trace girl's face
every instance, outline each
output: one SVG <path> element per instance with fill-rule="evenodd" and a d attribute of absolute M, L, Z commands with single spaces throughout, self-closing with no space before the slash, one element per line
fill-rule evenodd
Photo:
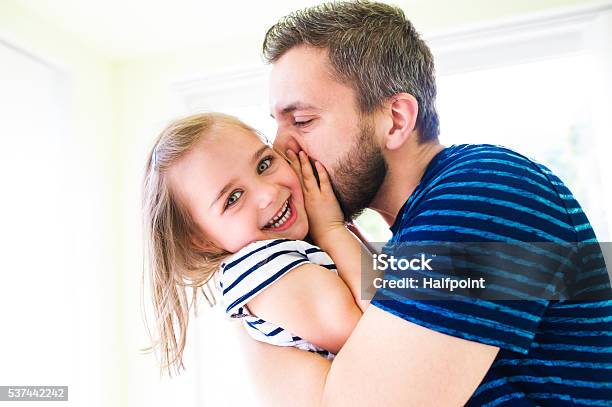
<path fill-rule="evenodd" d="M 261 142 L 257 136 L 248 130 L 236 126 L 220 125 L 206 135 L 189 151 L 168 169 L 169 184 L 175 195 L 185 207 L 208 241 L 217 247 L 233 253 L 254 241 L 276 238 L 303 239 L 308 231 L 308 223 L 299 179 L 285 159 Z M 195 244 L 205 244 L 194 236 Z"/>

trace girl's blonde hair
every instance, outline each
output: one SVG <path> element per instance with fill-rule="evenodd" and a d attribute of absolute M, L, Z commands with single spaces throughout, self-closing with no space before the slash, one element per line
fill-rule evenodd
<path fill-rule="evenodd" d="M 161 358 L 161 369 L 167 369 L 169 376 L 174 372 L 179 373 L 184 367 L 182 359 L 186 338 L 190 308 L 196 310 L 198 290 L 212 307 L 215 301 L 213 277 L 221 262 L 229 253 L 223 250 L 206 250 L 193 243 L 195 236 L 201 236 L 200 231 L 185 208 L 181 206 L 173 194 L 166 176 L 167 169 L 195 145 L 204 135 L 209 134 L 218 126 L 236 126 L 258 134 L 255 130 L 234 117 L 218 113 L 200 113 L 172 121 L 159 135 L 149 155 L 143 183 L 143 204 L 145 243 L 145 251 L 148 255 L 148 264 L 143 275 L 143 280 L 148 269 L 155 318 L 156 338 L 152 336 L 152 345 L 145 350 L 150 351 L 159 350 Z M 187 291 L 188 286 L 192 291 L 191 301 L 188 300 Z"/>

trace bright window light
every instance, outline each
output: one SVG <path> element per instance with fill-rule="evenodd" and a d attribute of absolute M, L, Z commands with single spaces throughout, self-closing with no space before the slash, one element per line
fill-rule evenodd
<path fill-rule="evenodd" d="M 603 240 L 609 239 L 602 196 L 601 168 L 596 155 L 596 140 L 591 126 L 592 76 L 593 69 L 591 57 L 586 52 L 581 54 L 444 76 L 438 78 L 438 107 L 441 123 L 441 142 L 446 145 L 466 143 L 483 143 L 503 145 L 534 159 L 549 167 L 565 182 L 575 195 L 593 224 L 599 238 Z"/>

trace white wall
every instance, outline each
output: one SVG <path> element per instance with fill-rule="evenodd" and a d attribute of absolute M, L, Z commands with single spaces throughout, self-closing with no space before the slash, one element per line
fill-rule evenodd
<path fill-rule="evenodd" d="M 70 329 L 64 331 L 65 325 L 51 326 L 44 324 L 34 337 L 24 338 L 20 348 L 2 346 L 0 355 L 11 352 L 13 361 L 20 354 L 24 361 L 23 366 L 11 366 L 3 363 L 2 369 L 7 375 L 33 363 L 40 352 L 32 348 L 32 343 L 38 342 L 43 350 L 52 338 L 62 337 L 64 346 L 71 350 L 71 357 L 58 362 L 68 366 L 72 373 L 69 383 L 56 383 L 62 377 L 48 377 L 46 382 L 39 382 L 44 379 L 32 373 L 30 382 L 14 377 L 20 383 L 6 382 L 6 384 L 35 385 L 53 384 L 70 386 L 70 399 L 78 405 L 104 406 L 121 404 L 118 394 L 118 384 L 126 381 L 121 377 L 126 370 L 127 351 L 123 345 L 125 336 L 119 323 L 122 295 L 119 281 L 120 226 L 116 221 L 118 212 L 116 179 L 120 179 L 115 166 L 116 131 L 115 127 L 112 61 L 70 35 L 25 12 L 16 3 L 2 2 L 0 14 L 0 37 L 2 41 L 27 52 L 51 65 L 66 78 L 67 100 L 68 109 L 64 125 L 67 130 L 62 141 L 69 146 L 53 159 L 60 161 L 64 160 L 75 163 L 72 176 L 74 193 L 60 202 L 80 227 L 69 229 L 70 240 L 61 243 L 71 245 L 64 275 L 57 276 L 65 290 L 54 291 L 58 284 L 51 285 L 44 296 L 24 297 L 23 301 L 41 308 L 53 309 L 60 303 L 70 304 Z M 49 243 L 37 239 L 36 226 L 30 223 L 35 218 L 22 211 L 12 215 L 21 217 L 25 230 L 29 231 L 29 240 L 12 242 L 25 246 L 33 258 L 45 252 L 36 248 Z M 10 313 L 22 316 L 20 323 L 35 327 L 37 322 L 22 311 L 21 302 L 9 304 L 2 303 L 2 315 Z M 42 371 L 53 371 L 52 363 L 58 363 L 57 354 L 49 354 L 47 358 L 43 355 L 38 361 Z M 23 273 L 28 275 L 26 281 L 31 282 L 33 272 L 45 273 L 45 269 L 28 270 L 28 259 L 24 258 L 24 269 L 18 270 L 1 269 L 3 273 Z M 3 327 L 3 336 L 12 334 L 11 343 L 33 330 L 20 330 L 19 325 L 9 332 Z M 46 200 L 54 197 L 38 196 L 41 212 L 53 208 Z M 28 120 L 36 121 L 39 114 L 34 103 Z M 3 173 L 0 177 L 20 177 L 19 172 Z M 31 150 L 37 150 L 36 140 L 32 139 Z M 65 315 L 58 315 L 58 320 L 65 321 Z M 58 216 L 51 210 L 46 216 Z M 42 284 L 49 276 L 37 280 Z M 14 287 L 26 291 L 28 287 Z M 61 239 L 62 232 L 54 237 Z M 12 154 L 4 149 L 2 154 Z"/>

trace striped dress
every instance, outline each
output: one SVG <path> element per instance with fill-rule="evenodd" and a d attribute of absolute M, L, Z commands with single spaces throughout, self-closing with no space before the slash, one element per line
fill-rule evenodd
<path fill-rule="evenodd" d="M 228 318 L 240 318 L 250 336 L 256 340 L 279 346 L 290 346 L 316 353 L 328 359 L 332 360 L 335 355 L 305 340 L 283 328 L 256 316 L 249 309 L 247 305 L 250 300 L 270 286 L 283 276 L 302 264 L 313 263 L 328 269 L 332 272 L 337 273 L 335 265 L 329 256 L 318 247 L 303 241 L 284 239 L 274 239 L 254 242 L 228 257 L 220 266 L 219 279 L 219 287 L 222 293 L 222 305 Z"/>
<path fill-rule="evenodd" d="M 512 285 L 517 300 L 506 297 L 500 300 L 469 297 L 435 301 L 404 296 L 397 290 L 380 288 L 371 303 L 406 320 L 445 334 L 498 347 L 500 351 L 489 371 L 467 404 L 471 406 L 533 405 L 560 406 L 571 405 L 612 406 L 612 298 L 609 278 L 597 240 L 587 218 L 567 187 L 547 168 L 511 150 L 491 145 L 459 145 L 447 148 L 435 156 L 428 166 L 421 181 L 401 210 L 392 228 L 393 236 L 388 244 L 435 242 L 458 244 L 469 242 L 493 242 L 540 245 L 544 243 L 565 244 L 585 244 L 590 248 L 588 253 L 541 263 L 514 255 L 508 262 L 516 265 L 486 270 L 501 292 Z M 520 300 L 520 289 L 536 285 L 550 295 Z M 555 258 L 544 251 L 543 255 Z"/>

